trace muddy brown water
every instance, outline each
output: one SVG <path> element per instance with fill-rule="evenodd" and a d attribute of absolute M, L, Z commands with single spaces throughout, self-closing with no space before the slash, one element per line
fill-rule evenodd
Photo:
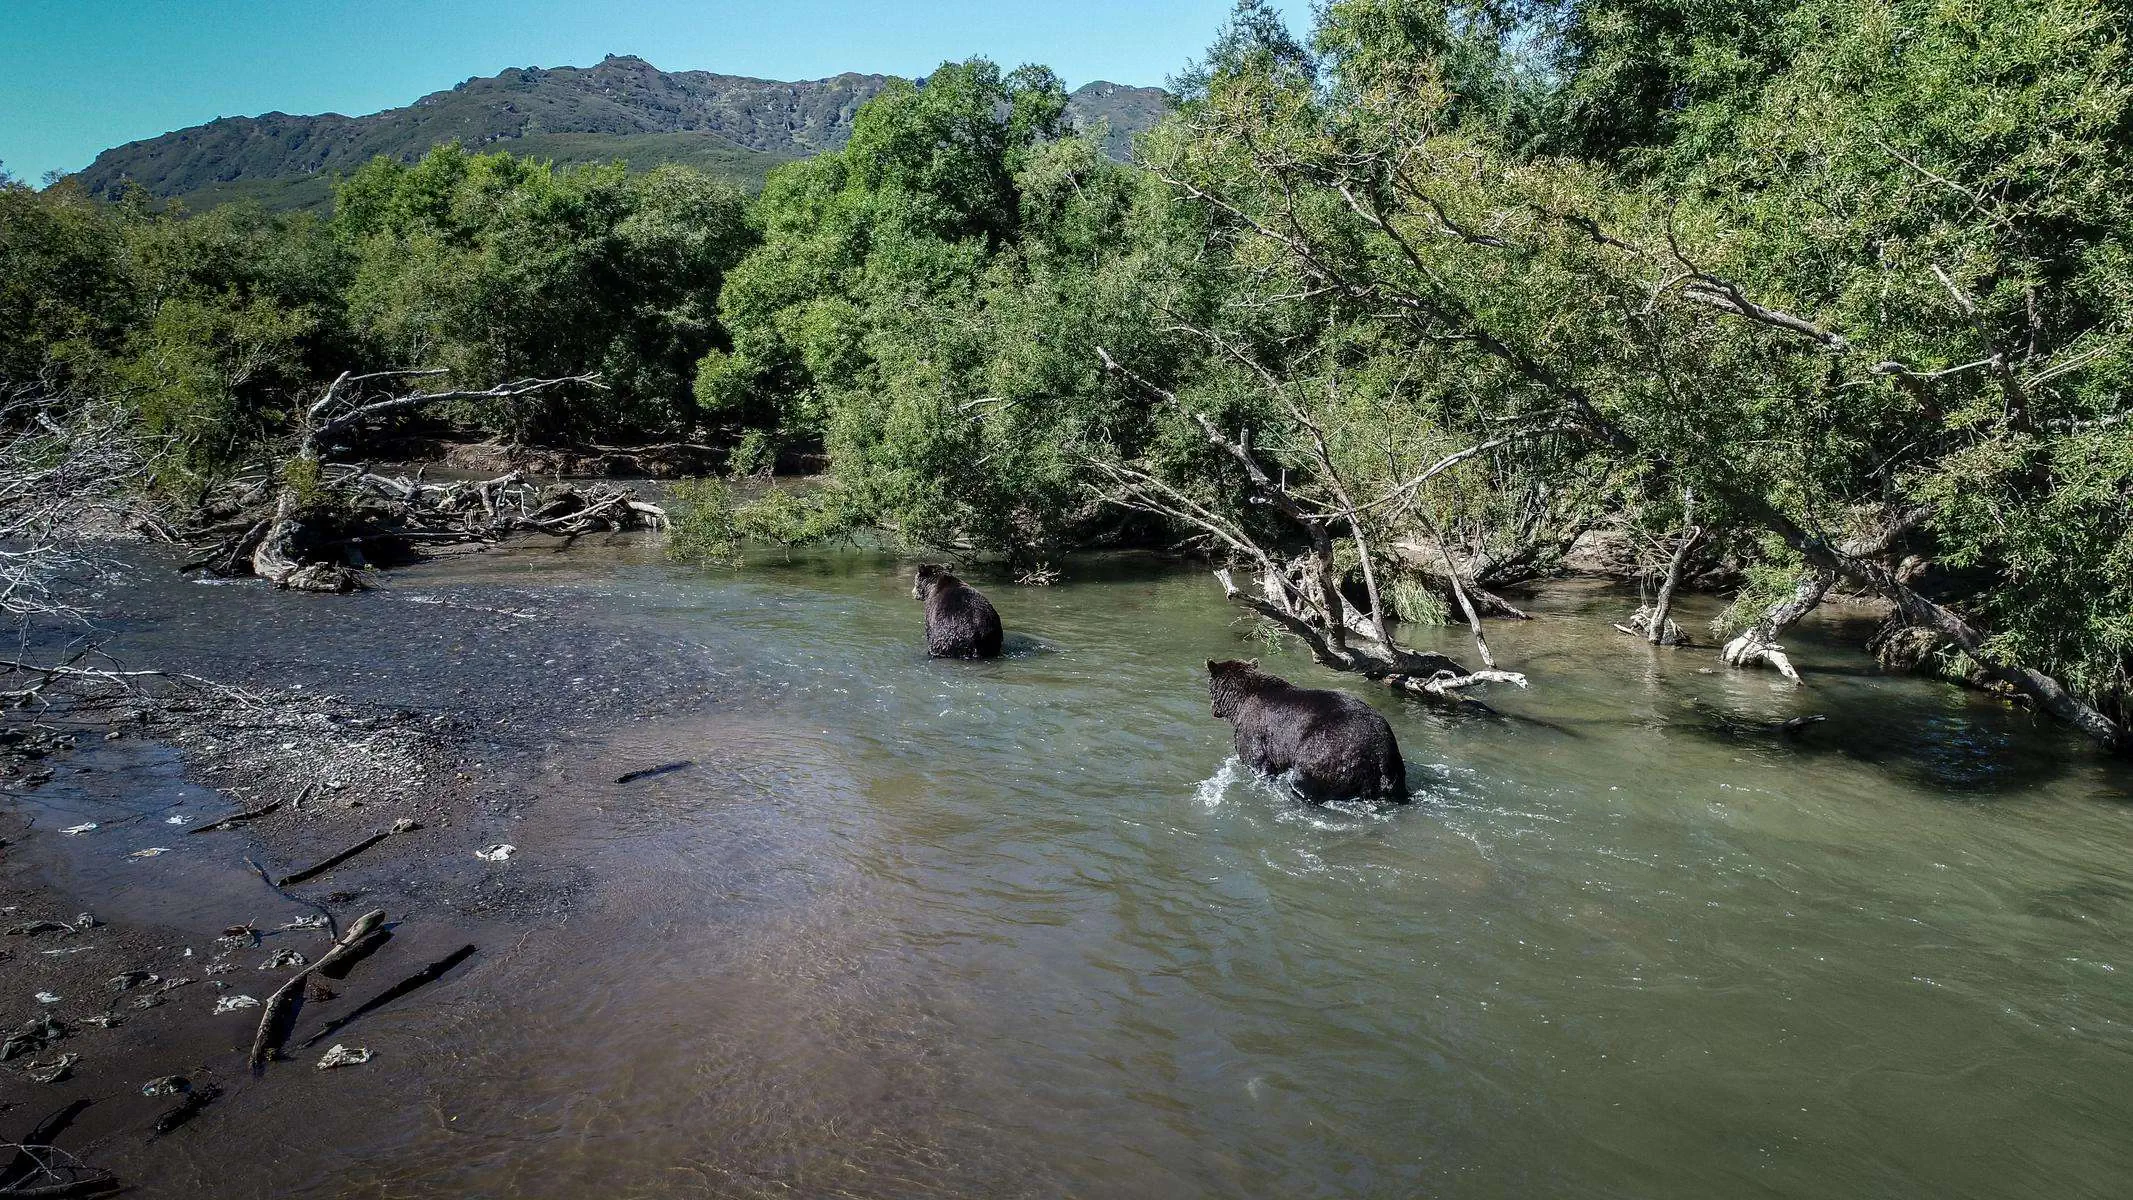
<path fill-rule="evenodd" d="M 1206 706 L 1202 659 L 1252 653 L 1300 682 L 1339 683 L 1297 656 L 1248 644 L 1205 575 L 1090 562 L 1053 589 L 989 588 L 1010 629 L 1010 655 L 992 664 L 928 662 L 906 580 L 886 558 L 839 553 L 708 574 L 669 567 L 634 549 L 495 555 L 398 574 L 377 594 L 324 600 L 162 581 L 111 594 L 133 653 L 467 715 L 493 802 L 459 823 L 466 839 L 519 845 L 513 861 L 348 870 L 410 910 L 389 977 L 470 940 L 481 952 L 446 981 L 365 1017 L 338 1037 L 378 1057 L 337 1073 L 286 1064 L 156 1144 L 114 1135 L 91 1149 L 146 1196 L 1061 1196 L 2124 1197 L 2133 1187 L 2133 809 L 2126 776 L 2059 732 L 1969 692 L 1880 674 L 1854 649 L 1864 631 L 1832 616 L 1790 639 L 1815 685 L 1803 693 L 1613 633 L 1620 593 L 1569 585 L 1539 599 L 1534 623 L 1494 627 L 1492 645 L 1534 688 L 1494 696 L 1509 720 L 1464 720 L 1369 692 L 1401 737 L 1418 802 L 1397 810 L 1301 807 L 1239 770 Z M 258 886 L 225 845 L 121 862 L 162 811 L 221 808 L 167 751 L 133 741 L 83 752 L 121 793 L 60 781 L 29 798 L 47 831 L 65 814 L 142 815 L 123 837 L 44 842 L 47 880 L 123 918 L 208 937 Z M 1830 718 L 1790 741 L 1768 728 L 1807 711 Z M 618 785 L 621 773 L 684 758 L 694 766 Z M 1416 640 L 1470 654 L 1454 630 Z"/>

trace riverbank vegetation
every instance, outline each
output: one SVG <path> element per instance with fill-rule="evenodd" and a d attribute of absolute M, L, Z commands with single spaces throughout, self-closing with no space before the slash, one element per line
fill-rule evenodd
<path fill-rule="evenodd" d="M 1468 620 L 1486 670 L 1485 620 L 1516 617 L 1515 590 L 1560 570 L 1575 546 L 1605 539 L 1652 587 L 1627 636 L 1723 641 L 1725 661 L 1794 673 L 1781 634 L 1836 590 L 1877 596 L 1892 614 L 1876 644 L 1891 665 L 1922 666 L 2005 690 L 2121 749 L 2133 688 L 2133 437 L 2127 400 L 2133 280 L 2127 11 L 2099 0 L 1754 0 L 1704 7 L 1607 1 L 1529 5 L 1336 0 L 1304 37 L 1249 0 L 1175 85 L 1181 106 L 1120 165 L 1067 125 L 1061 81 L 1042 68 L 949 63 L 923 85 L 893 84 L 858 114 L 846 148 L 781 167 L 752 199 L 687 169 L 568 168 L 446 146 L 411 166 L 379 161 L 346 180 L 326 221 L 230 207 L 190 216 L 53 189 L 0 188 L 0 371 L 14 388 L 123 404 L 169 451 L 153 458 L 159 496 L 195 505 L 254 461 L 284 459 L 306 409 L 342 371 L 435 366 L 438 388 L 480 394 L 509 379 L 552 385 L 440 406 L 458 423 L 508 442 L 673 441 L 716 448 L 739 474 L 821 459 L 821 485 L 730 508 L 693 553 L 718 558 L 738 535 L 786 543 L 873 527 L 907 546 L 1002 558 L 1025 570 L 1075 548 L 1132 543 L 1192 548 L 1254 575 L 1231 593 L 1334 665 L 1445 686 L 1451 666 L 1400 659 L 1398 620 Z M 1734 594 L 1719 630 L 1683 629 L 1668 614 L 1683 585 Z"/>

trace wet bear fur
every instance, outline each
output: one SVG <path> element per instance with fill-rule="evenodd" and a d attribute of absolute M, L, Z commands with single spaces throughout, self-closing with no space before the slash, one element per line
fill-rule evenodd
<path fill-rule="evenodd" d="M 1404 802 L 1409 799 L 1403 758 L 1387 720 L 1367 703 L 1341 692 L 1303 688 L 1258 670 L 1257 661 L 1209 661 L 1212 714 L 1233 724 L 1235 753 L 1248 765 L 1271 776 L 1290 775 L 1294 787 L 1307 799 L 1318 802 L 1352 799 Z"/>
<path fill-rule="evenodd" d="M 1003 637 L 1002 625 L 994 608 L 984 596 L 949 573 L 944 566 L 929 564 L 918 567 L 912 596 L 924 603 L 927 649 L 929 656 L 941 658 L 991 658 L 1000 655 Z"/>

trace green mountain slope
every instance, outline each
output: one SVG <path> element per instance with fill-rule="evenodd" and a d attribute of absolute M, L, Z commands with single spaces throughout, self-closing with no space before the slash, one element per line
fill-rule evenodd
<path fill-rule="evenodd" d="M 219 120 L 107 150 L 76 177 L 92 194 L 115 196 L 132 182 L 157 198 L 178 199 L 197 210 L 235 199 L 255 199 L 275 209 L 319 207 L 330 201 L 332 181 L 379 155 L 411 162 L 436 145 L 455 140 L 472 149 L 506 149 L 567 164 L 623 158 L 635 170 L 678 161 L 755 188 L 777 163 L 844 145 L 854 113 L 888 82 L 884 75 L 845 74 L 815 81 L 779 82 L 700 72 L 664 72 L 638 57 L 611 56 L 593 67 L 518 68 L 423 97 L 409 106 L 364 116 L 268 114 Z M 1107 153 L 1126 158 L 1133 135 L 1155 123 L 1171 106 L 1166 92 L 1098 82 L 1074 92 L 1069 110 L 1084 127 L 1105 124 Z"/>

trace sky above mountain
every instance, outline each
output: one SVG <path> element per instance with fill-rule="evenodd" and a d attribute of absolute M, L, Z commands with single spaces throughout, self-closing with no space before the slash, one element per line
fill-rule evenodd
<path fill-rule="evenodd" d="M 847 71 L 921 76 L 945 60 L 983 54 L 1007 66 L 1036 61 L 1052 67 L 1072 87 L 1094 80 L 1157 86 L 1207 47 L 1231 0 L 646 0 L 596 4 L 563 0 L 234 0 L 129 0 L 124 4 L 55 0 L 0 0 L 0 166 L 25 181 L 82 167 L 104 148 L 227 116 L 270 112 L 364 114 L 409 103 L 422 95 L 511 67 L 589 65 L 610 53 L 639 55 L 668 70 L 699 69 L 771 79 L 815 79 Z M 1292 25 L 1305 24 L 1308 0 L 1283 0 Z"/>

